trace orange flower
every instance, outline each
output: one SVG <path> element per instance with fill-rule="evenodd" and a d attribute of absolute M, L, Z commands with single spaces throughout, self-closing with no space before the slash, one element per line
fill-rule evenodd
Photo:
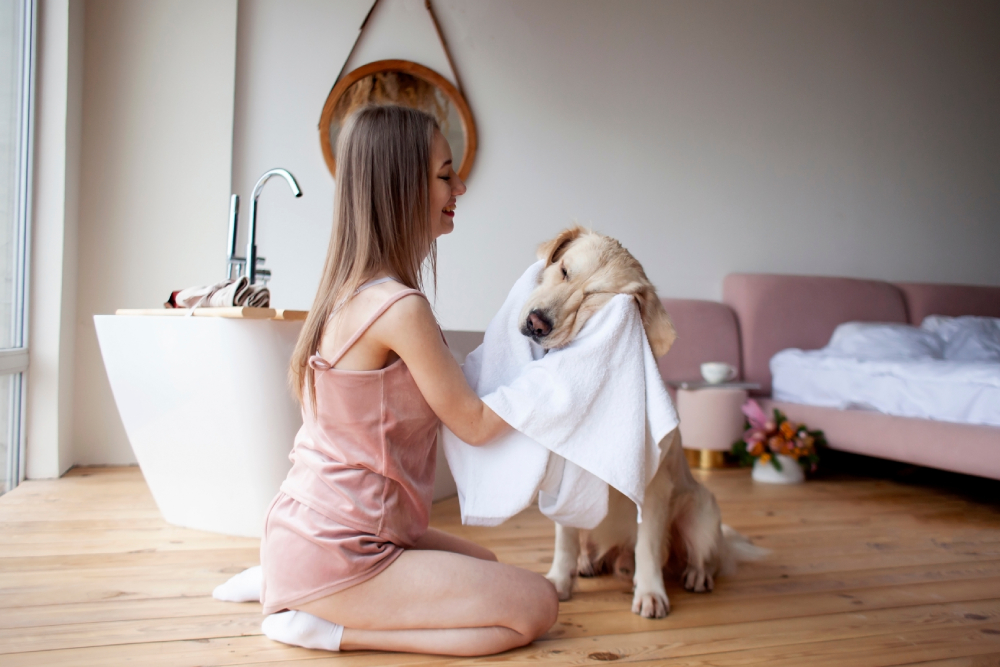
<path fill-rule="evenodd" d="M 785 443 L 784 439 L 780 436 L 776 435 L 769 438 L 768 443 L 768 448 L 773 452 L 780 452 Z"/>
<path fill-rule="evenodd" d="M 749 453 L 755 456 L 760 455 L 763 451 L 763 445 L 760 441 L 756 441 L 748 449 Z"/>
<path fill-rule="evenodd" d="M 771 457 L 770 453 L 765 453 L 761 455 L 759 460 L 763 463 L 766 463 L 770 461 Z"/>
<path fill-rule="evenodd" d="M 798 429 L 797 425 L 789 421 L 786 421 L 781 424 L 780 431 L 785 438 L 790 440 L 794 438 Z"/>

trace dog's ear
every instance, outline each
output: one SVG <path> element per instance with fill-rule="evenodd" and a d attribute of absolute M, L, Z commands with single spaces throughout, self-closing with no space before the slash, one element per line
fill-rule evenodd
<path fill-rule="evenodd" d="M 633 294 L 639 306 L 643 324 L 654 357 L 659 358 L 667 353 L 677 338 L 677 333 L 670 319 L 656 293 L 651 285 L 638 282 L 633 282 L 625 288 L 622 292 Z"/>
<path fill-rule="evenodd" d="M 538 259 L 543 260 L 547 266 L 556 262 L 564 254 L 570 243 L 581 236 L 586 231 L 583 227 L 575 226 L 564 230 L 560 234 L 553 239 L 544 243 L 538 248 L 537 255 Z"/>

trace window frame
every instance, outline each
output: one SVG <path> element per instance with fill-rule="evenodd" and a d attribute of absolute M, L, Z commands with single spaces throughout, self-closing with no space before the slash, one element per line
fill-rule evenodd
<path fill-rule="evenodd" d="M 3 463 L 6 469 L 7 492 L 24 480 L 25 470 L 25 419 L 26 373 L 29 363 L 28 336 L 28 298 L 30 267 L 30 237 L 33 191 L 34 120 L 37 52 L 37 0 L 21 0 L 22 9 L 19 93 L 20 97 L 18 125 L 18 164 L 15 213 L 16 239 L 14 263 L 15 275 L 11 339 L 14 346 L 0 349 L 0 381 L 9 377 L 12 384 L 8 408 L 8 445 L 7 460 Z"/>

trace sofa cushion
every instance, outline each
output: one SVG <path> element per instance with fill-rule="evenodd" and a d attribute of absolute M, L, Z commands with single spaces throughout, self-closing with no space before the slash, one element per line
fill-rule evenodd
<path fill-rule="evenodd" d="M 727 305 L 712 301 L 685 299 L 661 299 L 665 309 L 674 324 L 678 337 L 668 353 L 658 360 L 659 369 L 665 381 L 684 381 L 701 380 L 700 364 L 711 361 L 725 362 L 739 369 L 740 365 L 739 333 L 735 313 Z"/>
<path fill-rule="evenodd" d="M 903 296 L 898 288 L 886 282 L 845 278 L 763 274 L 730 274 L 724 279 L 722 300 L 735 311 L 738 318 L 741 340 L 742 376 L 746 381 L 758 383 L 763 387 L 757 394 L 768 395 L 771 390 L 770 359 L 776 353 L 786 348 L 819 349 L 826 345 L 838 324 L 850 321 L 904 323 L 908 322 Z"/>
<path fill-rule="evenodd" d="M 903 293 L 910 324 L 920 325 L 927 316 L 934 315 L 956 316 L 969 315 L 1000 318 L 1000 286 L 984 286 L 914 283 L 894 283 Z"/>

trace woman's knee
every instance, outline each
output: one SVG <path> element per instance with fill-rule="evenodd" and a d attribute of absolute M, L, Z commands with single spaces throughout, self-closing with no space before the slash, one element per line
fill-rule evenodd
<path fill-rule="evenodd" d="M 546 614 L 542 620 L 542 625 L 541 634 L 547 632 L 550 628 L 554 626 L 558 618 L 559 610 L 559 599 L 558 594 L 553 584 L 547 579 L 543 577 L 541 584 L 544 591 L 545 609 Z"/>
<path fill-rule="evenodd" d="M 544 634 L 554 625 L 558 617 L 559 605 L 558 595 L 553 585 L 546 579 L 540 575 L 535 575 L 532 584 L 532 603 L 528 612 L 526 634 L 530 635 L 532 640 Z"/>

